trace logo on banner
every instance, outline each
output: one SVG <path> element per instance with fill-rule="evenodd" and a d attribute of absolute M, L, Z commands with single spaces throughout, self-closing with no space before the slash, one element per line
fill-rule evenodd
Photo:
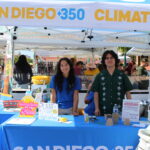
<path fill-rule="evenodd" d="M 68 19 L 69 20 L 84 20 L 85 16 L 85 10 L 81 8 L 80 9 L 72 8 L 59 8 L 61 9 L 57 11 L 55 8 L 42 8 L 24 7 L 0 7 L 0 18 L 4 18 L 21 19 L 47 19 L 52 20 L 56 18 L 57 16 L 61 18 L 60 19 L 64 20 Z"/>

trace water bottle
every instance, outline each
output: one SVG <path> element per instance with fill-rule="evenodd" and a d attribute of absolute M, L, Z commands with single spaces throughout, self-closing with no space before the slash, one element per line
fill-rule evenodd
<path fill-rule="evenodd" d="M 116 103 L 113 108 L 113 113 L 112 116 L 114 125 L 115 124 L 117 124 L 119 119 L 119 112 L 118 105 Z"/>
<path fill-rule="evenodd" d="M 25 96 L 32 96 L 32 91 L 26 91 Z"/>
<path fill-rule="evenodd" d="M 48 99 L 47 98 L 47 92 L 48 91 L 44 90 L 42 96 L 42 102 L 43 102 L 47 103 Z"/>
<path fill-rule="evenodd" d="M 118 105 L 116 103 L 113 108 L 113 113 L 119 113 Z"/>
<path fill-rule="evenodd" d="M 86 113 L 84 113 L 84 121 L 88 123 L 89 121 L 89 115 Z"/>

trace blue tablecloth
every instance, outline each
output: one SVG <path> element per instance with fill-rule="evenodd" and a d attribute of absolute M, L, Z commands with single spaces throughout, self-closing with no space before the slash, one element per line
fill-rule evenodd
<path fill-rule="evenodd" d="M 3 136 L 2 125 L 1 124 L 8 119 L 14 115 L 12 114 L 0 114 L 0 150 L 2 150 L 2 134 Z"/>
<path fill-rule="evenodd" d="M 12 114 L 0 114 L 0 124 L 1 124 L 8 119 L 14 115 Z"/>
<path fill-rule="evenodd" d="M 3 150 L 26 150 L 30 149 L 37 150 L 82 150 L 80 149 L 87 150 L 134 150 L 137 145 L 139 141 L 138 132 L 139 128 L 131 126 L 124 126 L 121 121 L 118 125 L 110 126 L 105 126 L 105 119 L 100 116 L 96 122 L 85 123 L 83 117 L 84 116 L 79 116 L 75 117 L 71 116 L 65 116 L 69 120 L 73 122 L 71 124 L 42 120 L 37 120 L 31 125 L 10 125 L 4 124 L 3 129 L 4 136 L 3 137 Z"/>

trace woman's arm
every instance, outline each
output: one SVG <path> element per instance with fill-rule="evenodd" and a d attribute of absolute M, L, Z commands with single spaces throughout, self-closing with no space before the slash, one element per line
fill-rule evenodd
<path fill-rule="evenodd" d="M 78 115 L 78 103 L 79 99 L 78 90 L 76 90 L 74 91 L 73 100 L 73 115 Z"/>
<path fill-rule="evenodd" d="M 92 84 L 91 82 L 88 86 L 88 90 L 85 96 L 84 100 L 85 104 L 89 104 L 90 102 L 87 98 L 89 94 Z"/>
<path fill-rule="evenodd" d="M 52 88 L 51 91 L 51 93 L 50 98 L 51 96 L 51 101 L 52 103 L 56 103 L 56 90 Z"/>
<path fill-rule="evenodd" d="M 87 100 L 88 92 L 87 92 L 84 99 L 85 104 L 89 104 L 89 100 Z"/>
<path fill-rule="evenodd" d="M 94 92 L 94 96 L 95 110 L 95 115 L 98 116 L 100 115 L 99 100 L 99 97 L 98 92 Z"/>

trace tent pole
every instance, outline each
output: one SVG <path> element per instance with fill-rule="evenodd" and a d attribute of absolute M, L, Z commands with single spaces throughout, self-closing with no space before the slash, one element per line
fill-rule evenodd
<path fill-rule="evenodd" d="M 92 64 L 94 64 L 94 48 L 92 48 Z"/>
<path fill-rule="evenodd" d="M 12 86 L 11 82 L 13 69 L 12 66 L 12 58 L 13 42 L 12 36 L 9 32 L 6 36 L 7 42 L 6 51 L 5 60 L 4 75 L 5 73 L 4 80 L 4 84 L 3 93 L 7 93 L 6 94 L 10 93 L 11 87 L 12 89 L 11 85 Z"/>
<path fill-rule="evenodd" d="M 126 51 L 124 54 L 124 66 L 126 67 L 127 64 L 126 59 Z"/>
<path fill-rule="evenodd" d="M 14 58 L 15 46 L 14 39 L 12 39 L 12 67 L 10 81 L 10 92 L 12 93 L 13 86 L 14 80 L 13 76 L 14 64 Z"/>

